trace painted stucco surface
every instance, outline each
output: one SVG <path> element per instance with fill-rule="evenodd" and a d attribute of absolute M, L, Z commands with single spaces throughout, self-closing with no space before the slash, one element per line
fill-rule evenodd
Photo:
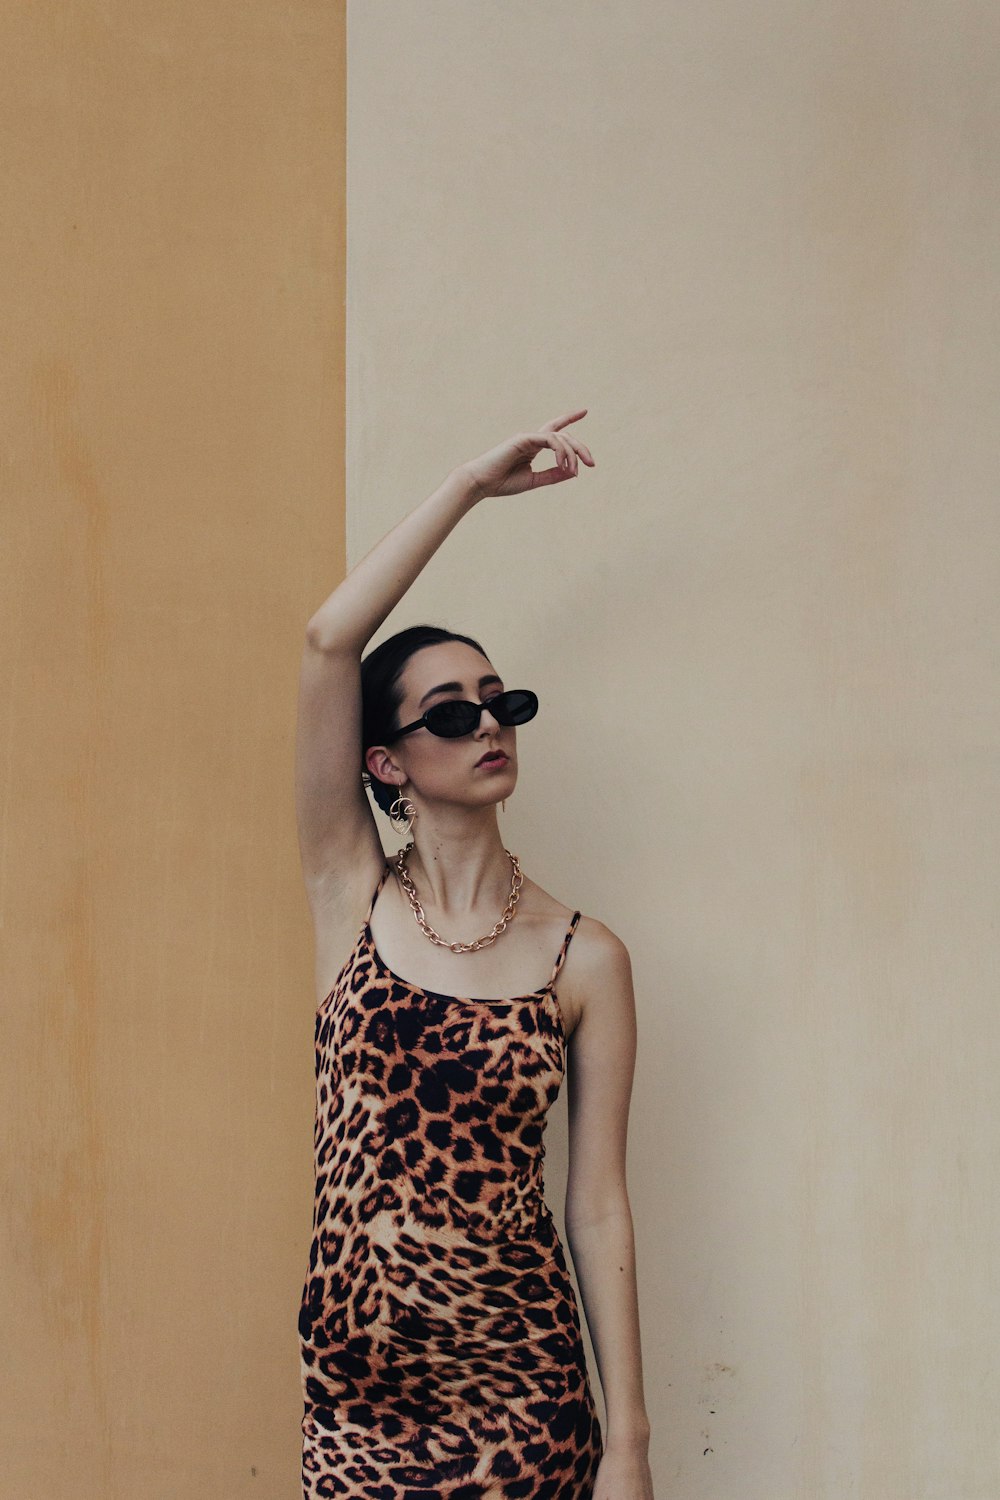
<path fill-rule="evenodd" d="M 999 12 L 975 3 L 755 3 L 479 4 L 389 0 L 351 7 L 349 32 L 348 559 L 354 561 L 453 466 L 516 431 L 582 405 L 597 469 L 532 496 L 480 505 L 448 539 L 377 638 L 418 620 L 439 621 L 481 639 L 507 682 L 539 692 L 540 716 L 518 733 L 520 780 L 501 825 L 528 873 L 568 904 L 605 920 L 632 951 L 641 1037 L 629 1145 L 655 1479 L 659 1500 L 996 1500 L 1000 1487 L 995 1407 L 998 1077 L 996 873 L 1000 859 L 997 485 Z M 557 1205 L 567 1143 L 555 1116 L 548 1161 Z"/>
<path fill-rule="evenodd" d="M 41 0 L 3 7 L 2 174 L 2 548 L 0 552 L 0 940 L 2 1146 L 0 1490 L 5 1500 L 290 1500 L 299 1488 L 298 1301 L 311 1231 L 312 933 L 296 848 L 291 772 L 298 668 L 304 623 L 343 571 L 344 16 L 338 4 Z"/>

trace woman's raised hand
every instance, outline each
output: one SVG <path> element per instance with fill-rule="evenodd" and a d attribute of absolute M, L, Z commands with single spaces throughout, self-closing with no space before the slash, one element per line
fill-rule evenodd
<path fill-rule="evenodd" d="M 586 408 L 562 416 L 545 424 L 537 431 L 519 433 L 475 459 L 459 466 L 470 475 L 477 489 L 477 499 L 493 496 L 508 496 L 575 477 L 578 471 L 579 458 L 592 467 L 596 466 L 588 447 L 577 439 L 565 435 L 559 430 L 586 415 Z M 556 465 L 541 471 L 531 469 L 532 460 L 545 448 L 553 449 L 557 460 Z"/>

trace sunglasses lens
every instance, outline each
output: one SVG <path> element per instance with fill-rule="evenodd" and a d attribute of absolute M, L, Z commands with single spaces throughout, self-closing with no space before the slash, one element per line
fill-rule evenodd
<path fill-rule="evenodd" d="M 466 702 L 456 700 L 443 702 L 432 707 L 426 715 L 426 725 L 434 734 L 443 737 L 460 737 L 472 731 L 478 719 L 478 715 L 474 706 Z"/>
<path fill-rule="evenodd" d="M 520 724 L 531 719 L 537 711 L 538 701 L 535 694 L 527 690 L 508 690 L 491 703 L 491 710 L 499 722 L 508 725 Z"/>

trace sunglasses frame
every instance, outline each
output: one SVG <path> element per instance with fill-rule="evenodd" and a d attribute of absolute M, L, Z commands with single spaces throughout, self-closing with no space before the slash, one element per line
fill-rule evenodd
<path fill-rule="evenodd" d="M 507 689 L 477 704 L 462 699 L 447 699 L 431 706 L 421 718 L 399 730 L 387 744 L 394 743 L 396 739 L 425 727 L 438 738 L 453 739 L 463 738 L 477 729 L 481 721 L 482 711 L 497 700 L 513 693 L 529 694 L 534 701 L 534 707 L 531 714 L 516 723 L 527 723 L 538 712 L 538 697 L 532 690 L 520 689 Z M 457 735 L 442 735 L 435 731 L 427 721 L 429 716 L 438 708 L 452 705 L 461 702 L 478 711 L 477 718 L 470 728 Z M 497 723 L 503 723 L 498 718 Z"/>

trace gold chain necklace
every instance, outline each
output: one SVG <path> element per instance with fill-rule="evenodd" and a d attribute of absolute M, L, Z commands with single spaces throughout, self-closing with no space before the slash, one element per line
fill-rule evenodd
<path fill-rule="evenodd" d="M 400 850 L 395 858 L 396 869 L 419 926 L 430 940 L 457 953 L 479 950 L 495 942 L 516 914 L 516 907 L 523 879 L 517 857 L 508 850 L 503 850 L 511 861 L 513 869 L 511 893 L 501 918 L 488 935 L 469 943 L 455 942 L 449 943 L 429 925 L 426 919 L 412 880 L 404 862 L 407 855 L 415 846 L 412 842 Z"/>

